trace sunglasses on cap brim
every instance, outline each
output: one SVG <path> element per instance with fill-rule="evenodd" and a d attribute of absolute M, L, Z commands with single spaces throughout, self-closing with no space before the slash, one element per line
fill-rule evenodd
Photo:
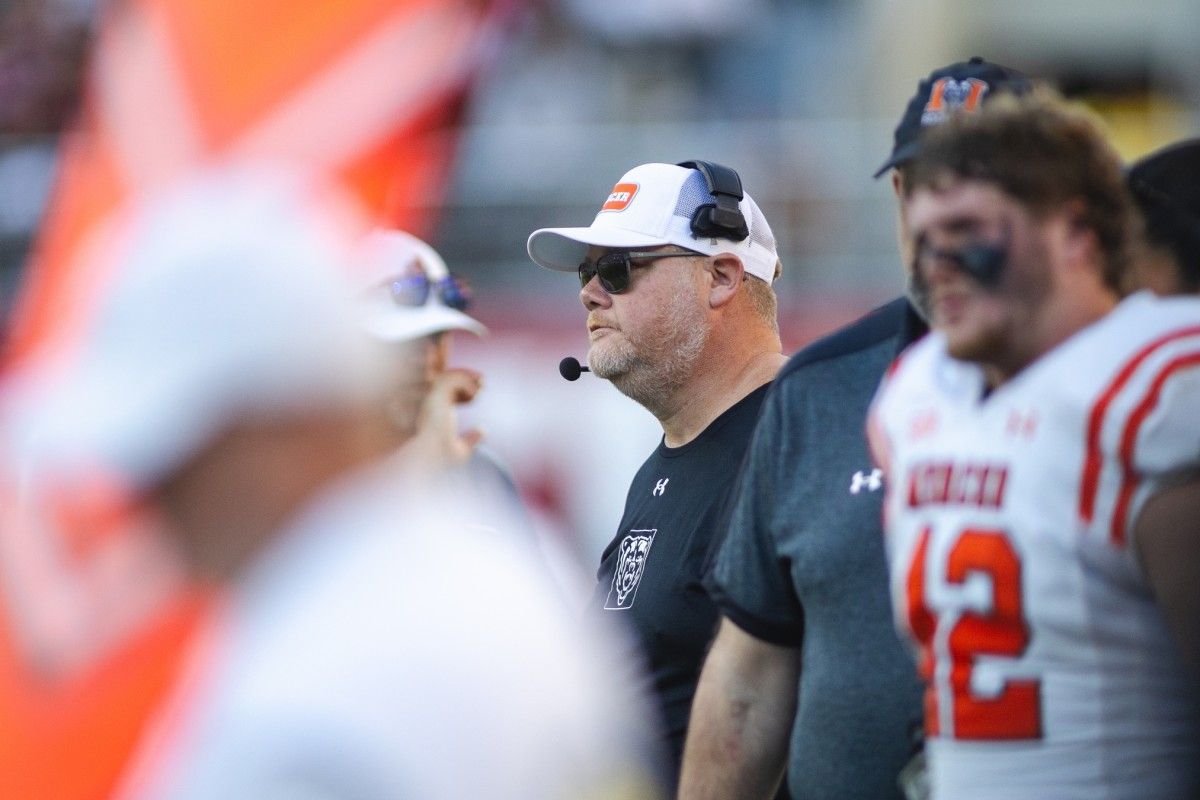
<path fill-rule="evenodd" d="M 392 300 L 399 306 L 410 307 L 419 307 L 425 305 L 431 294 L 435 293 L 442 304 L 454 310 L 464 311 L 470 306 L 471 300 L 469 287 L 463 280 L 452 274 L 436 280 L 431 279 L 422 271 L 392 280 L 389 285 Z"/>
<path fill-rule="evenodd" d="M 677 252 L 662 252 L 648 251 L 642 252 L 618 251 L 604 255 L 594 261 L 585 259 L 577 268 L 581 288 L 587 286 L 593 277 L 597 277 L 602 288 L 609 294 L 620 294 L 628 289 L 631 281 L 631 271 L 635 261 L 653 261 L 661 259 L 677 257 L 696 257 L 704 254 L 691 251 Z"/>

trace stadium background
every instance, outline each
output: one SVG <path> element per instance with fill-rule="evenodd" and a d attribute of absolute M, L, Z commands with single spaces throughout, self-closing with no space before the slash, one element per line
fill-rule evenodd
<path fill-rule="evenodd" d="M 1118 149 L 1130 159 L 1178 137 L 1200 135 L 1200 4 L 1187 0 L 1012 0 L 1002 3 L 979 0 L 791 0 L 505 0 L 501 30 L 471 85 L 441 108 L 442 124 L 427 143 L 434 180 L 407 200 L 419 210 L 408 226 L 431 241 L 476 290 L 473 312 L 493 329 L 486 341 L 457 341 L 458 360 L 484 371 L 487 391 L 465 417 L 486 431 L 490 445 L 512 468 L 543 533 L 567 554 L 563 569 L 590 570 L 617 523 L 628 479 L 660 435 L 654 419 L 604 383 L 587 377 L 568 385 L 555 372 L 560 357 L 586 353 L 583 318 L 573 277 L 538 270 L 525 256 L 524 239 L 537 226 L 587 223 L 619 175 L 638 162 L 707 158 L 735 166 L 772 224 L 786 269 L 777 285 L 788 352 L 892 296 L 901 288 L 890 184 L 869 178 L 890 150 L 892 127 L 920 78 L 933 67 L 976 54 L 1051 81 L 1105 116 Z M 97 7 L 93 0 L 5 0 L 0 14 L 0 315 L 8 314 L 53 175 L 57 135 L 71 113 Z"/>

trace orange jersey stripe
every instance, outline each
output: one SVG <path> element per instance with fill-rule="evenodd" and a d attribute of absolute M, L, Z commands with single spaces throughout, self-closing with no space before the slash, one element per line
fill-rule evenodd
<path fill-rule="evenodd" d="M 1136 353 L 1124 364 L 1093 406 L 1089 415 L 1087 427 L 1086 456 L 1082 474 L 1079 513 L 1082 520 L 1090 523 L 1094 517 L 1103 457 L 1100 440 L 1104 422 L 1111 404 L 1132 378 L 1137 369 L 1158 349 L 1177 340 L 1200 334 L 1200 327 L 1190 327 L 1170 332 L 1152 341 Z"/>
<path fill-rule="evenodd" d="M 1192 369 L 1200 365 L 1200 353 L 1189 353 L 1175 358 L 1166 364 L 1155 377 L 1146 395 L 1132 413 L 1123 432 L 1120 448 L 1120 456 L 1122 467 L 1122 482 L 1111 524 L 1111 537 L 1113 542 L 1119 545 L 1125 543 L 1130 505 L 1139 484 L 1139 480 L 1134 462 L 1135 451 L 1139 434 L 1146 419 L 1157 406 L 1162 390 L 1168 379 L 1181 370 Z"/>

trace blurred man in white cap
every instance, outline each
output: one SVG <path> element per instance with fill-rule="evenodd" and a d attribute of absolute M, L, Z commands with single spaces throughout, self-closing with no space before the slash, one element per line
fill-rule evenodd
<path fill-rule="evenodd" d="M 35 473 L 60 479 L 99 468 L 120 473 L 131 487 L 158 505 L 194 576 L 221 588 L 226 598 L 194 647 L 186 673 L 127 771 L 119 797 L 192 798 L 311 797 L 538 798 L 655 796 L 639 731 L 645 727 L 627 691 L 606 677 L 604 642 L 581 632 L 523 557 L 501 538 L 474 535 L 458 522 L 452 505 L 405 491 L 387 460 L 372 468 L 379 445 L 368 432 L 386 389 L 376 347 L 362 333 L 346 279 L 351 259 L 322 221 L 337 215 L 293 183 L 230 174 L 200 179 L 169 196 L 153 198 L 117 237 L 120 271 L 100 302 L 79 361 L 59 380 L 9 400 L 11 436 Z"/>
<path fill-rule="evenodd" d="M 476 429 L 459 430 L 456 407 L 471 402 L 482 386 L 482 376 L 473 369 L 449 366 L 451 337 L 457 330 L 483 336 L 487 328 L 466 313 L 472 301 L 466 283 L 450 272 L 441 256 L 430 245 L 404 231 L 377 229 L 366 240 L 367 281 L 360 300 L 363 325 L 373 337 L 384 344 L 388 356 L 390 383 L 383 422 L 385 439 L 423 469 L 431 467 L 466 479 L 470 487 L 515 503 L 518 495 L 511 477 L 488 450 L 480 447 L 481 433 Z"/>
<path fill-rule="evenodd" d="M 762 400 L 783 362 L 773 284 L 781 269 L 770 227 L 732 168 L 695 160 L 678 164 L 642 164 L 618 180 L 590 227 L 535 230 L 528 242 L 530 258 L 543 267 L 578 274 L 591 345 L 587 356 L 590 369 L 651 412 L 661 422 L 664 438 L 633 479 L 618 532 L 603 554 L 592 610 L 630 624 L 646 656 L 666 731 L 666 741 L 677 770 L 700 665 L 718 619 L 717 609 L 700 584 L 705 565 L 723 533 L 725 509 Z"/>
<path fill-rule="evenodd" d="M 402 230 L 374 230 L 366 241 L 368 276 L 362 299 L 364 328 L 374 337 L 388 344 L 394 370 L 388 412 L 392 438 L 398 446 L 418 435 L 423 409 L 431 394 L 459 403 L 471 400 L 480 386 L 480 375 L 470 369 L 448 369 L 450 333 L 464 330 L 479 336 L 486 332 L 485 327 L 465 313 L 471 301 L 466 285 L 450 273 L 442 257 L 426 243 Z M 464 433 L 459 452 L 469 451 L 478 439 L 474 432 Z"/>

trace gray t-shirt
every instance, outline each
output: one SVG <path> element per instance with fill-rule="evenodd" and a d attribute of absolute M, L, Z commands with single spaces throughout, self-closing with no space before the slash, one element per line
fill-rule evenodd
<path fill-rule="evenodd" d="M 705 583 L 725 617 L 764 642 L 802 648 L 797 711 L 791 738 L 788 787 L 795 800 L 902 798 L 896 777 L 915 751 L 914 732 L 920 730 L 922 689 L 913 658 L 902 645 L 893 623 L 881 522 L 882 474 L 874 469 L 865 436 L 867 409 L 883 374 L 900 349 L 924 329 L 904 299 L 895 301 L 795 355 L 777 378 L 764 405 L 741 476 L 741 486 L 726 540 Z"/>

